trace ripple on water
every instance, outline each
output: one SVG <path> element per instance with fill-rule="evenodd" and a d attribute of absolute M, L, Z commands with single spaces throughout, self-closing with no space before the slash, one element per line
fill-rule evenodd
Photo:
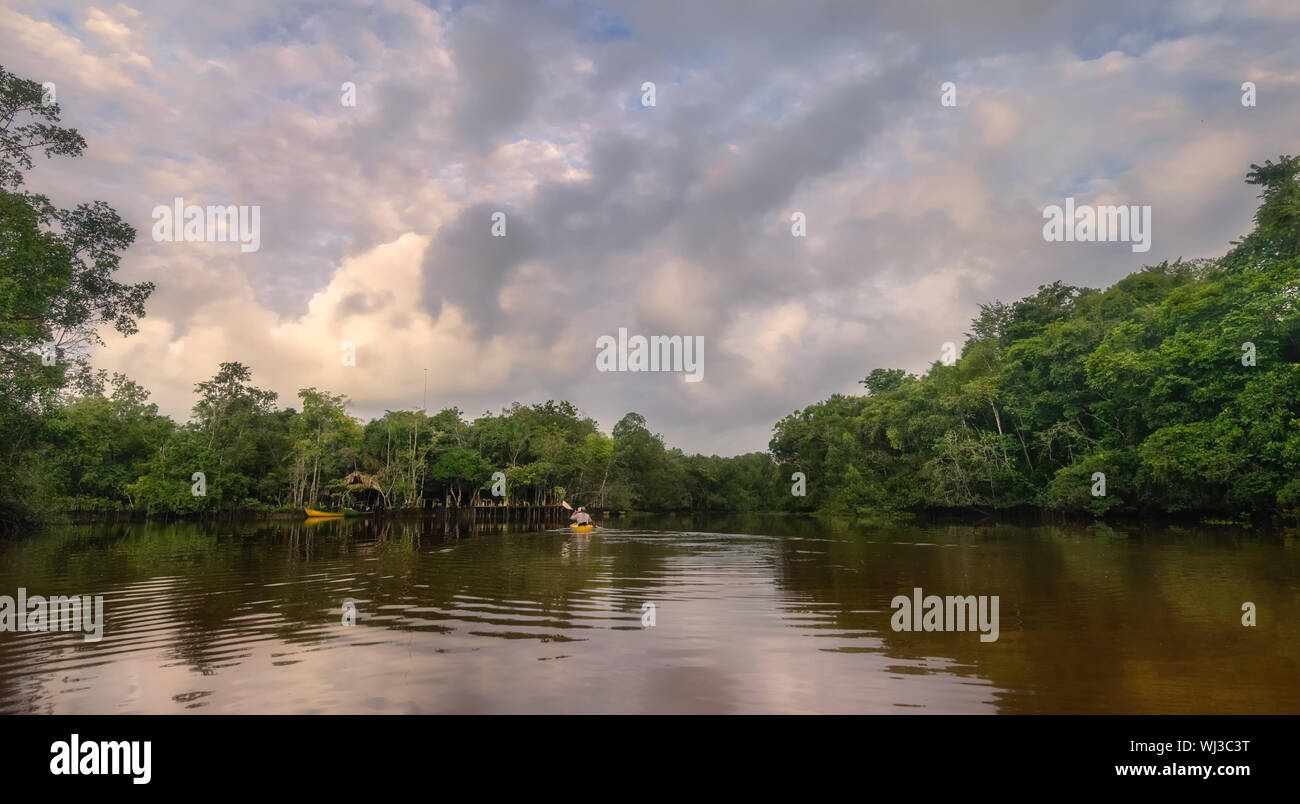
<path fill-rule="evenodd" d="M 106 619 L 104 640 L 87 644 L 79 633 L 0 633 L 0 712 L 731 712 L 1300 711 L 1295 643 L 1224 626 L 1217 612 L 1245 593 L 1281 617 L 1296 610 L 1297 551 L 1266 541 L 1248 547 L 1150 540 L 1095 540 L 1048 529 L 905 529 L 808 535 L 819 524 L 777 519 L 768 533 L 619 530 L 575 538 L 566 532 L 492 532 L 444 538 L 399 522 L 383 540 L 370 530 L 306 531 L 289 526 L 258 526 L 236 538 L 186 524 L 66 528 L 0 547 L 0 594 L 103 594 Z M 894 633 L 890 600 L 916 586 L 937 594 L 998 594 L 1002 600 L 1000 640 L 982 644 L 975 633 Z M 1226 690 L 1220 679 L 1240 676 L 1250 667 L 1251 694 Z M 343 625 L 345 599 L 355 604 L 355 625 Z"/>

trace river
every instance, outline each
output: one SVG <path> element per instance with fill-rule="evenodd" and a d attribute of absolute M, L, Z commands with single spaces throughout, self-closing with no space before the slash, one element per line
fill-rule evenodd
<path fill-rule="evenodd" d="M 0 596 L 103 595 L 103 638 L 89 642 L 81 631 L 0 632 L 0 713 L 1300 713 L 1300 538 L 1295 533 L 1200 527 L 858 525 L 810 518 L 645 516 L 616 519 L 592 535 L 466 525 L 443 533 L 435 522 L 365 519 L 319 523 L 170 523 L 61 526 L 0 546 Z M 998 597 L 996 641 L 988 630 L 897 630 L 893 600 L 927 595 Z M 1256 626 L 1243 626 L 1243 603 L 1253 603 Z"/>

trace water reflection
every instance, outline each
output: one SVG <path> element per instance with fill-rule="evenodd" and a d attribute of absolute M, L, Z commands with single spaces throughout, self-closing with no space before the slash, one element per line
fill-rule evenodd
<path fill-rule="evenodd" d="M 1300 712 L 1300 655 L 1295 637 L 1300 601 L 1295 535 L 1184 528 L 1162 529 L 862 526 L 792 517 L 622 519 L 619 528 L 582 535 L 567 530 L 522 532 L 491 524 L 381 519 L 223 525 L 180 523 L 68 527 L 0 547 L 0 594 L 103 594 L 106 618 L 104 639 L 93 645 L 70 633 L 0 633 L 0 712 Z M 916 587 L 937 595 L 999 595 L 1000 639 L 983 644 L 975 632 L 894 632 L 889 600 Z M 1255 629 L 1241 626 L 1241 604 L 1249 599 L 1261 612 Z M 355 601 L 355 625 L 343 624 L 344 600 Z M 655 603 L 655 625 L 642 625 L 642 605 Z"/>

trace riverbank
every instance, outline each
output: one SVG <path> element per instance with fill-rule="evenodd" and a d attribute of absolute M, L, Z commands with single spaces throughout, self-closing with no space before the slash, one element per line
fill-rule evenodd
<path fill-rule="evenodd" d="M 587 510 L 599 521 L 628 517 L 708 517 L 742 515 L 813 517 L 883 525 L 902 523 L 922 525 L 951 525 L 1014 524 L 1028 526 L 1062 524 L 1083 525 L 1095 523 L 1131 526 L 1201 525 L 1208 526 L 1285 528 L 1300 525 L 1296 518 L 1259 514 L 1228 518 L 1217 512 L 1153 513 L 1109 512 L 1103 515 L 1090 515 L 1077 512 L 1024 507 L 993 510 L 967 507 L 963 508 L 925 508 L 913 510 L 864 510 L 854 513 L 827 511 L 794 512 L 784 511 L 721 511 L 713 510 L 609 511 L 593 508 Z M 296 521 L 304 519 L 303 507 L 271 510 L 236 509 L 187 513 L 152 513 L 141 511 L 68 510 L 43 512 L 35 517 L 28 513 L 0 528 L 0 536 L 48 524 L 86 524 L 119 522 Z M 547 514 L 554 506 L 440 506 L 369 511 L 368 516 L 386 519 L 416 519 L 453 516 L 508 522 L 554 518 Z M 505 514 L 506 508 L 526 515 L 514 516 Z"/>

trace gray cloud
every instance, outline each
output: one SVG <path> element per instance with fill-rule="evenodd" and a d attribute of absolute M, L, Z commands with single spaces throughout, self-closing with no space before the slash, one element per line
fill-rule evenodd
<path fill-rule="evenodd" d="M 1249 163 L 1292 151 L 1300 110 L 1300 19 L 1286 3 L 1130 3 L 749 2 L 435 3 L 433 10 L 404 0 L 313 9 L 248 1 L 216 8 L 145 1 L 104 10 L 127 33 L 110 35 L 86 25 L 89 5 L 56 12 L 22 1 L 0 24 L 5 67 L 58 85 L 66 116 L 91 142 L 86 158 L 39 166 L 30 183 L 64 205 L 99 197 L 112 203 L 142 234 L 122 265 L 125 278 L 158 282 L 146 329 L 129 342 L 111 338 L 101 360 L 151 387 L 168 413 L 186 415 L 189 389 L 225 359 L 288 367 L 319 351 L 337 362 L 336 327 L 416 352 L 436 320 L 439 346 L 419 363 L 478 381 L 431 389 L 431 400 L 476 412 L 519 401 L 569 397 L 608 427 L 632 409 L 685 449 L 727 453 L 762 448 L 778 416 L 835 392 L 848 392 L 875 365 L 924 370 L 944 340 L 959 340 L 981 301 L 1017 298 L 1052 280 L 1102 286 L 1147 262 L 1217 254 L 1249 227 L 1255 193 L 1240 181 Z M 1041 208 L 1071 195 L 1153 204 L 1155 235 L 1152 251 L 1141 256 L 1120 245 L 1048 244 L 1041 239 Z M 257 254 L 149 240 L 149 210 L 178 194 L 197 202 L 263 205 L 263 248 Z M 690 387 L 679 377 L 596 373 L 594 341 L 622 327 L 645 334 L 698 334 L 706 337 L 706 381 Z M 412 404 L 411 356 L 349 379 L 363 415 Z M 406 234 L 429 239 L 410 276 L 384 248 Z M 259 380 L 291 399 L 299 377 L 273 367 Z M 957 82 L 959 108 L 940 108 L 938 84 Z M 1243 80 L 1259 83 L 1259 107 L 1240 107 Z M 490 237 L 490 214 L 507 212 L 509 237 Z M 793 211 L 808 215 L 808 239 L 789 236 Z M 356 108 L 338 102 L 343 80 L 358 84 Z M 639 106 L 643 81 L 656 82 L 658 106 Z"/>

